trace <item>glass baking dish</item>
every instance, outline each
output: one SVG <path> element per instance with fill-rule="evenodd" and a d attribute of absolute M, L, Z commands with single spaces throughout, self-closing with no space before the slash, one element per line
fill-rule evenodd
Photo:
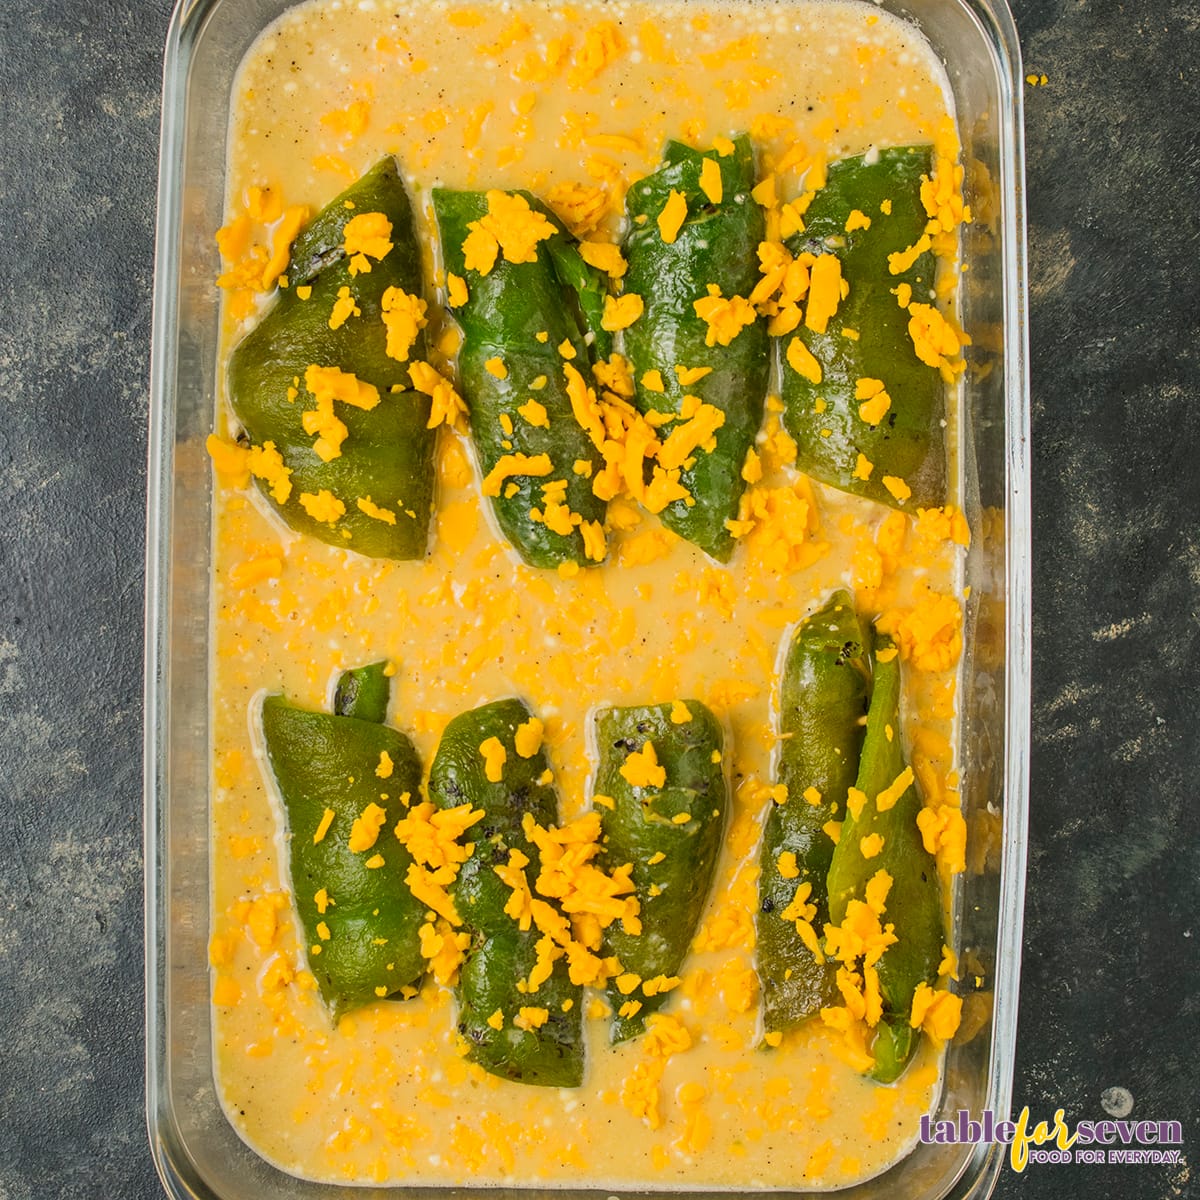
<path fill-rule="evenodd" d="M 211 430 L 218 358 L 218 261 L 212 234 L 224 221 L 226 145 L 234 75 L 247 48 L 293 0 L 180 0 L 166 46 L 153 332 L 148 488 L 145 773 L 147 1118 L 153 1158 L 170 1197 L 330 1200 L 347 1189 L 295 1179 L 266 1163 L 237 1136 L 220 1106 L 214 1083 L 207 946 L 209 934 L 210 625 L 211 484 L 204 439 Z M 1028 788 L 1030 587 L 1027 345 L 1020 55 L 1015 30 L 1004 0 L 884 0 L 882 6 L 917 24 L 946 66 L 958 118 L 974 222 L 964 228 L 963 326 L 970 335 L 962 424 L 962 503 L 975 534 L 965 565 L 964 645 L 959 756 L 969 861 L 955 904 L 955 939 L 965 963 L 963 1028 L 947 1050 L 937 1117 L 991 1110 L 999 1121 L 1009 1115 L 1019 974 Z M 856 1200 L 987 1196 L 993 1188 L 1006 1147 L 920 1144 L 884 1174 L 842 1191 Z M 359 1187 L 351 1195 L 416 1195 L 455 1189 Z"/>

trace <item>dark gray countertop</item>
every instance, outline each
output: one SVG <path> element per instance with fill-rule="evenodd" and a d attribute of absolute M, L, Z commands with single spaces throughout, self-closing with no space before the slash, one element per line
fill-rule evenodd
<path fill-rule="evenodd" d="M 1032 824 L 1015 1106 L 1047 1119 L 1061 1106 L 1070 1120 L 1102 1118 L 1101 1093 L 1115 1085 L 1132 1093 L 1135 1117 L 1184 1121 L 1186 1161 L 1196 1153 L 1197 908 L 1200 669 L 1200 377 L 1196 296 L 1200 293 L 1200 0 L 1018 0 L 1015 6 L 1028 70 L 1047 74 L 1047 86 L 1026 88 L 1030 235 L 1035 538 Z M 0 1200 L 148 1200 L 161 1194 L 146 1142 L 142 1092 L 141 700 L 144 465 L 160 67 L 168 0 L 5 0 L 0 7 L 0 253 L 0 397 L 9 416 L 0 425 L 0 846 Z M 1040 1166 L 1002 1177 L 997 1196 L 1160 1198 L 1193 1194 L 1190 1167 Z"/>

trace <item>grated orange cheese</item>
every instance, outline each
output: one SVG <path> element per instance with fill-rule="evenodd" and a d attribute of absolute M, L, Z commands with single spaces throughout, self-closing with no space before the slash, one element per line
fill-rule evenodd
<path fill-rule="evenodd" d="M 327 489 L 322 489 L 315 494 L 302 492 L 299 496 L 299 503 L 310 518 L 321 523 L 336 524 L 346 512 L 345 504 Z"/>
<path fill-rule="evenodd" d="M 449 381 L 427 362 L 415 361 L 409 365 L 409 377 L 415 390 L 431 397 L 431 413 L 426 427 L 431 429 L 443 424 L 458 429 L 465 429 L 465 421 L 468 411 L 464 400 Z"/>
<path fill-rule="evenodd" d="M 327 324 L 331 330 L 337 330 L 351 317 L 361 316 L 361 310 L 352 296 L 348 286 L 344 286 L 339 289 Z"/>
<path fill-rule="evenodd" d="M 319 844 L 325 837 L 334 820 L 336 815 L 334 810 L 327 807 L 323 811 L 322 817 L 313 836 L 313 845 Z"/>
<path fill-rule="evenodd" d="M 619 297 L 605 296 L 604 309 L 601 325 L 604 330 L 612 332 L 623 330 L 635 323 L 644 313 L 644 302 L 641 296 L 631 293 L 625 293 Z"/>
<path fill-rule="evenodd" d="M 359 214 L 349 220 L 343 228 L 343 245 L 349 260 L 349 273 L 353 276 L 360 273 L 369 273 L 371 269 L 370 259 L 381 260 L 392 250 L 393 244 L 391 240 L 392 224 L 385 214 L 377 212 Z"/>
<path fill-rule="evenodd" d="M 619 770 L 620 775 L 633 787 L 662 789 L 666 782 L 666 769 L 659 764 L 652 741 L 647 741 L 639 751 L 630 752 Z"/>
<path fill-rule="evenodd" d="M 723 198 L 723 184 L 720 168 L 717 162 L 710 158 L 704 158 L 699 178 L 699 186 L 710 202 L 715 205 L 721 203 Z"/>
<path fill-rule="evenodd" d="M 579 243 L 579 253 L 586 263 L 604 272 L 612 279 L 621 279 L 627 271 L 627 263 L 618 246 L 614 243 L 584 240 Z"/>
<path fill-rule="evenodd" d="M 965 369 L 965 364 L 959 358 L 962 347 L 970 341 L 961 331 L 956 330 L 938 310 L 930 305 L 913 302 L 908 307 L 909 315 L 908 332 L 918 358 L 925 364 L 939 369 L 948 383 L 953 381 L 954 377 Z"/>
<path fill-rule="evenodd" d="M 817 386 L 822 382 L 823 374 L 821 365 L 802 340 L 795 336 L 790 342 L 787 349 L 786 358 L 789 366 L 804 378 Z"/>
<path fill-rule="evenodd" d="M 875 857 L 882 851 L 885 840 L 881 834 L 873 833 L 860 839 L 859 848 L 862 857 L 868 859 Z"/>
<path fill-rule="evenodd" d="M 608 212 L 610 203 L 608 191 L 602 187 L 573 183 L 557 184 L 546 193 L 546 203 L 576 238 L 582 239 L 597 228 Z"/>
<path fill-rule="evenodd" d="M 868 425 L 877 426 L 891 407 L 891 399 L 882 380 L 868 377 L 859 377 L 855 384 L 855 399 L 861 401 L 858 412 L 861 420 Z"/>
<path fill-rule="evenodd" d="M 617 23 L 609 21 L 595 23 L 586 32 L 582 45 L 575 56 L 566 78 L 569 88 L 580 88 L 594 81 L 604 69 L 616 60 L 625 48 Z"/>
<path fill-rule="evenodd" d="M 518 726 L 514 735 L 514 743 L 517 754 L 524 759 L 532 758 L 541 749 L 544 733 L 544 724 L 538 717 L 530 717 L 527 721 Z"/>
<path fill-rule="evenodd" d="M 719 286 L 709 283 L 707 296 L 692 302 L 696 315 L 708 325 L 705 341 L 707 347 L 730 345 L 743 329 L 754 323 L 757 315 L 753 306 L 746 298 L 736 295 L 723 299 Z"/>
<path fill-rule="evenodd" d="M 355 853 L 360 853 L 372 848 L 376 843 L 380 831 L 387 820 L 386 811 L 377 804 L 372 802 L 365 807 L 358 817 L 354 820 L 347 844 L 349 849 Z"/>
<path fill-rule="evenodd" d="M 708 444 L 717 430 L 725 425 L 725 412 L 712 405 L 701 403 L 691 418 L 675 427 L 660 448 L 657 458 L 659 466 L 666 471 L 682 467 L 695 451 L 702 448 L 708 450 L 716 447 Z"/>
<path fill-rule="evenodd" d="M 503 778 L 503 769 L 507 759 L 507 752 L 504 746 L 497 737 L 492 736 L 479 745 L 479 753 L 483 757 L 485 765 L 485 778 L 492 783 L 500 783 Z"/>
<path fill-rule="evenodd" d="M 372 518 L 386 524 L 394 526 L 398 520 L 395 512 L 375 504 L 370 496 L 357 498 L 355 504 L 359 511 Z"/>
<path fill-rule="evenodd" d="M 656 220 L 661 239 L 666 244 L 674 244 L 682 227 L 688 216 L 687 202 L 684 194 L 672 189 Z"/>
<path fill-rule="evenodd" d="M 514 1025 L 522 1030 L 531 1031 L 538 1029 L 545 1025 L 549 1018 L 549 1012 L 546 1008 L 533 1006 L 521 1006 L 513 1021 Z"/>
<path fill-rule="evenodd" d="M 484 811 L 473 809 L 469 803 L 439 811 L 431 802 L 423 801 L 419 804 L 410 806 L 406 814 L 394 828 L 394 835 L 418 865 L 436 871 L 448 870 L 451 874 L 444 880 L 447 884 L 456 877 L 458 869 L 474 851 L 474 843 L 463 841 L 465 833 L 485 817 Z"/>
<path fill-rule="evenodd" d="M 902 251 L 892 253 L 888 255 L 889 272 L 894 275 L 902 274 L 911 269 L 919 257 L 932 249 L 932 242 L 928 233 L 924 233 L 917 242 Z"/>
<path fill-rule="evenodd" d="M 914 783 L 914 775 L 911 766 L 906 766 L 894 782 L 877 795 L 875 803 L 878 812 L 888 811 Z"/>
<path fill-rule="evenodd" d="M 921 982 L 917 986 L 913 999 L 909 1024 L 913 1028 L 918 1028 L 939 1041 L 949 1040 L 959 1028 L 962 1014 L 962 999 L 948 991 L 931 989 L 927 983 Z"/>
<path fill-rule="evenodd" d="M 555 226 L 543 213 L 533 210 L 523 196 L 492 189 L 486 192 L 488 211 L 485 216 L 468 224 L 469 232 L 462 246 L 466 268 L 486 276 L 492 270 L 499 254 L 511 264 L 530 263 L 537 261 L 537 245 L 555 234 Z"/>
<path fill-rule="evenodd" d="M 805 327 L 816 333 L 826 334 L 829 320 L 833 318 L 841 301 L 847 293 L 846 282 L 841 275 L 841 262 L 835 255 L 823 254 L 818 256 L 811 266 L 807 305 L 804 318 Z"/>
<path fill-rule="evenodd" d="M 966 824 L 961 812 L 955 805 L 942 804 L 935 807 L 925 807 L 917 814 L 917 824 L 921 834 L 924 847 L 929 853 L 937 856 L 939 864 L 950 875 L 962 873 L 965 869 L 966 835 Z"/>
<path fill-rule="evenodd" d="M 500 495 L 501 485 L 505 480 L 518 476 L 543 477 L 550 474 L 553 468 L 548 454 L 526 455 L 521 453 L 503 455 L 482 482 L 482 495 L 493 497 Z"/>
<path fill-rule="evenodd" d="M 381 298 L 381 310 L 387 336 L 385 352 L 389 358 L 405 363 L 420 332 L 428 325 L 426 301 L 397 287 L 388 287 Z"/>
<path fill-rule="evenodd" d="M 405 883 L 412 895 L 427 907 L 456 927 L 463 923 L 447 890 L 447 886 L 454 881 L 456 872 L 449 866 L 430 871 L 414 861 L 406 872 Z"/>
<path fill-rule="evenodd" d="M 948 670 L 956 663 L 962 648 L 962 607 L 954 596 L 936 592 L 923 581 L 918 581 L 913 607 L 889 609 L 877 621 L 879 630 L 894 637 L 902 660 L 910 662 L 919 670 L 932 672 Z"/>

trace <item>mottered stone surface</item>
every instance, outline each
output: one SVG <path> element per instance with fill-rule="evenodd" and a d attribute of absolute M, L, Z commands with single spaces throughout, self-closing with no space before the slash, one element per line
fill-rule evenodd
<path fill-rule="evenodd" d="M 1150 1200 L 1193 1194 L 1198 996 L 1197 780 L 1200 776 L 1200 365 L 1197 360 L 1200 230 L 1195 199 L 1200 178 L 1200 0 L 1015 0 L 1027 70 L 1048 76 L 1046 86 L 1026 87 L 1034 494 L 1034 585 L 1032 800 L 1024 967 L 1014 1103 L 1039 1119 L 1097 1120 L 1132 1105 L 1132 1118 L 1184 1121 L 1183 1163 L 1177 1167 L 1031 1166 L 1020 1177 L 1005 1168 L 996 1195 L 1068 1200 L 1083 1194 Z M 141 661 L 147 387 L 161 53 L 169 14 L 167 0 L 5 0 L 0 7 L 0 376 L 0 848 L 0 1200 L 151 1200 L 161 1195 L 144 1125 L 141 843 Z"/>

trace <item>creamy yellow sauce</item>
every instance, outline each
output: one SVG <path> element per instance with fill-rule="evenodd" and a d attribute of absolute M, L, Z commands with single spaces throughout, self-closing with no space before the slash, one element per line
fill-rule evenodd
<path fill-rule="evenodd" d="M 525 567 L 493 528 L 466 438 L 441 430 L 437 511 L 429 556 L 419 563 L 374 561 L 290 533 L 252 492 L 218 488 L 215 509 L 212 838 L 214 1021 L 218 1088 L 233 1125 L 256 1151 L 288 1172 L 319 1180 L 394 1183 L 632 1187 L 840 1187 L 882 1171 L 908 1148 L 938 1089 L 938 1056 L 928 1043 L 897 1085 L 882 1088 L 859 1075 L 837 1035 L 816 1020 L 763 1051 L 753 964 L 759 830 L 770 798 L 779 653 L 794 628 L 835 586 L 850 585 L 864 613 L 916 611 L 927 596 L 960 597 L 960 555 L 944 520 L 888 517 L 886 509 L 807 482 L 793 471 L 777 402 L 770 402 L 758 450 L 783 518 L 749 536 L 722 567 L 625 501 L 611 506 L 608 563 L 569 579 Z M 595 706 L 700 698 L 725 722 L 732 815 L 711 901 L 668 1011 L 686 1025 L 693 1045 L 662 1064 L 657 1124 L 631 1111 L 631 1079 L 649 1054 L 642 1038 L 612 1049 L 598 994 L 586 995 L 587 1073 L 583 1088 L 557 1092 L 498 1081 L 455 1053 L 452 993 L 430 982 L 412 1002 L 382 1001 L 331 1025 L 305 966 L 303 938 L 290 901 L 283 819 L 257 740 L 257 706 L 265 692 L 283 691 L 299 705 L 328 710 L 331 682 L 341 669 L 383 657 L 394 663 L 392 720 L 413 738 L 427 766 L 451 717 L 489 700 L 519 694 L 544 721 L 565 821 L 589 807 L 588 715 Z M 932 139 L 947 105 L 940 67 L 915 30 L 862 3 L 591 4 L 323 3 L 297 7 L 260 37 L 238 75 L 230 138 L 229 213 L 242 212 L 249 187 L 267 187 L 315 210 L 385 153 L 395 153 L 417 203 L 419 235 L 432 247 L 429 188 L 599 186 L 607 192 L 607 232 L 616 236 L 624 187 L 653 168 L 668 137 L 709 145 L 714 137 L 752 130 L 764 175 L 800 144 L 795 162 Z M 915 651 L 907 665 L 905 738 L 926 797 L 953 801 L 954 660 L 920 667 Z M 248 326 L 226 305 L 224 353 Z M 796 169 L 778 179 L 785 198 L 802 190 Z M 217 427 L 231 423 L 222 396 Z"/>

